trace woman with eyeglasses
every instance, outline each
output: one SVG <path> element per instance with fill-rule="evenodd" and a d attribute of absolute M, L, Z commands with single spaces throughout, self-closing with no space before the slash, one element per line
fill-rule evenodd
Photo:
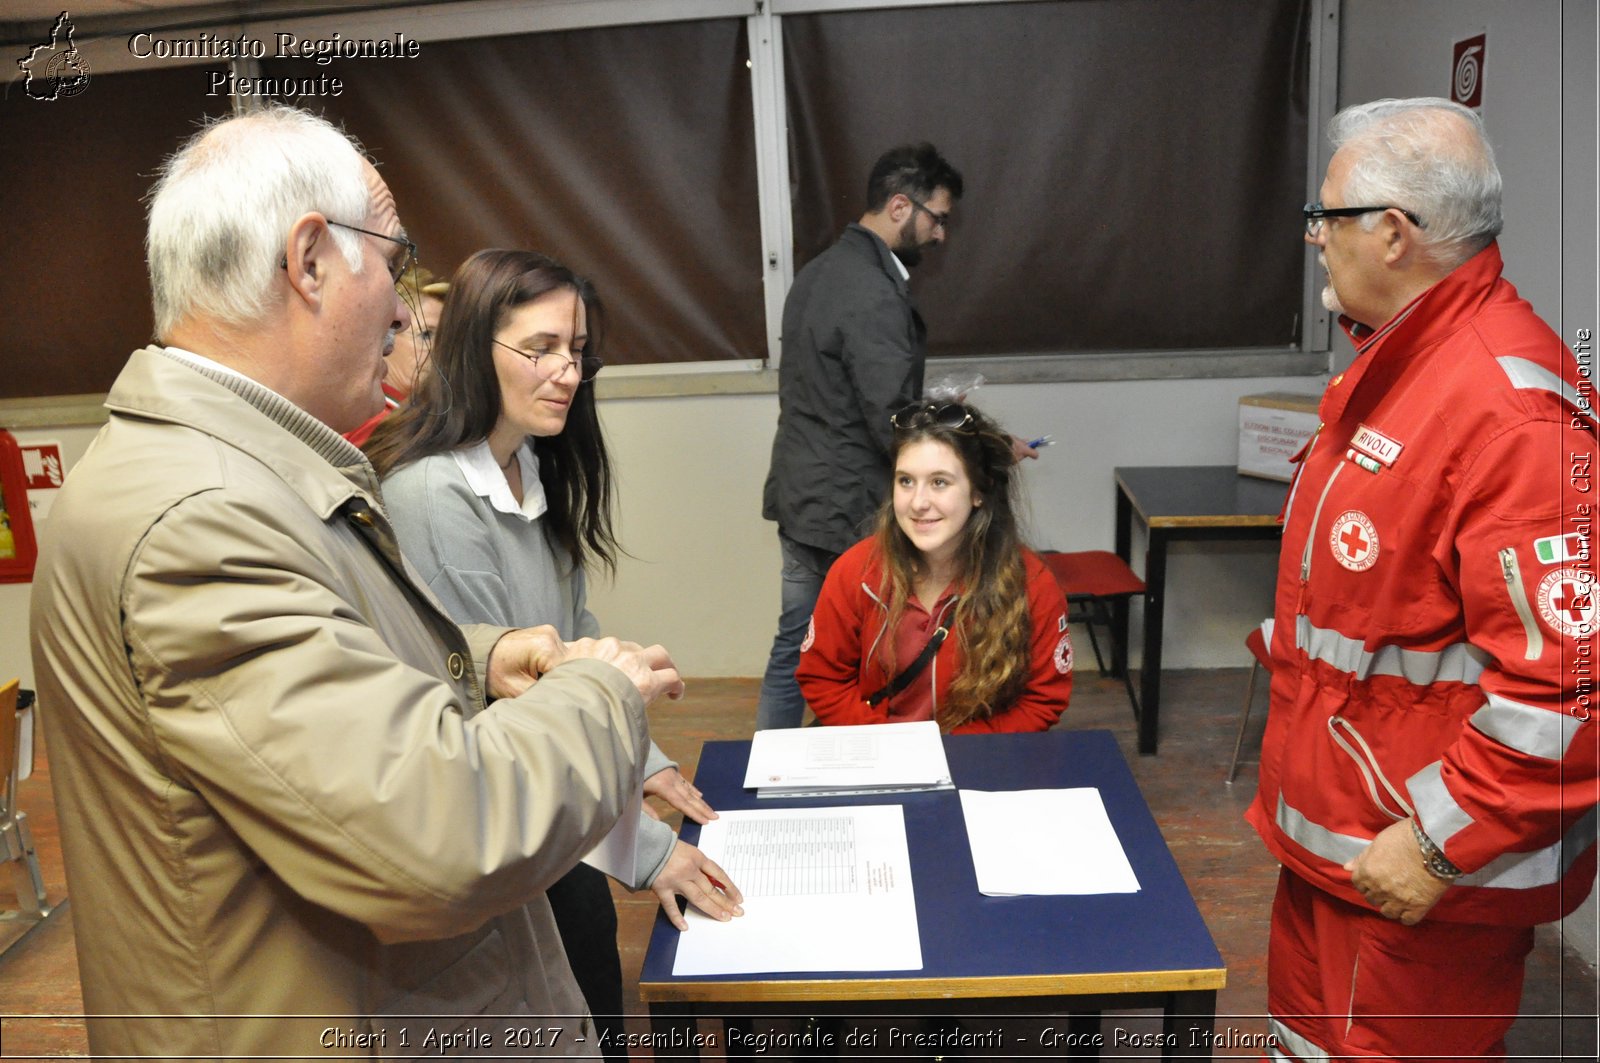
<path fill-rule="evenodd" d="M 894 414 L 893 492 L 879 513 L 875 535 L 846 550 L 828 572 L 802 650 L 796 676 L 805 699 L 821 724 L 857 724 L 936 720 L 944 733 L 1046 731 L 1067 707 L 1072 685 L 1072 654 L 1063 593 L 1043 562 L 1021 543 L 1015 511 L 1016 476 L 1011 437 L 974 407 L 957 403 L 915 403 Z"/>
<path fill-rule="evenodd" d="M 377 427 L 365 449 L 381 478 L 384 501 L 404 553 L 456 621 L 521 627 L 551 624 L 565 640 L 599 635 L 599 624 L 586 607 L 585 568 L 595 562 L 614 572 L 617 543 L 612 531 L 610 466 L 590 383 L 601 367 L 602 307 L 591 283 L 546 256 L 527 251 L 485 250 L 470 256 L 453 277 L 433 342 L 432 371 L 422 376 L 410 402 Z M 547 891 L 570 963 L 607 1045 L 621 1045 L 622 983 L 616 940 L 616 911 L 604 875 L 581 863 Z M 722 869 L 675 834 L 647 808 L 640 818 L 633 889 L 653 888 L 671 922 L 685 929 L 676 894 L 717 919 L 739 914 L 740 894 Z M 716 815 L 670 761 L 652 744 L 644 788 L 701 823 Z"/>

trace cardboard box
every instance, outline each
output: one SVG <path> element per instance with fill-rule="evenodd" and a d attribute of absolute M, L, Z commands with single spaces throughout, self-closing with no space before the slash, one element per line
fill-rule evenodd
<path fill-rule="evenodd" d="M 1299 452 L 1318 427 L 1319 421 L 1317 413 L 1320 395 L 1274 392 L 1245 396 L 1240 399 L 1238 473 L 1286 482 L 1292 479 L 1293 469 L 1290 459 Z"/>

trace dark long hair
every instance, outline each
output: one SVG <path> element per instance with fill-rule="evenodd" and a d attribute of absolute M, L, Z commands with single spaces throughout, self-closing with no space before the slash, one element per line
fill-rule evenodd
<path fill-rule="evenodd" d="M 574 290 L 586 309 L 589 338 L 586 356 L 600 356 L 603 333 L 603 308 L 591 282 L 545 255 L 527 251 L 492 249 L 479 251 L 466 260 L 453 277 L 433 343 L 430 367 L 422 373 L 408 402 L 379 424 L 363 448 L 381 478 L 416 460 L 484 441 L 501 416 L 502 396 L 492 354 L 493 338 L 511 311 L 553 291 Z M 531 437 L 547 502 L 546 531 L 553 544 L 566 552 L 575 566 L 582 567 L 592 555 L 614 574 L 618 547 L 612 528 L 613 483 L 609 460 L 596 411 L 593 382 L 577 387 L 562 432 L 552 437 Z"/>
<path fill-rule="evenodd" d="M 965 587 L 955 608 L 951 628 L 962 653 L 962 668 L 952 681 L 944 704 L 938 705 L 938 722 L 944 732 L 975 718 L 987 718 L 1005 709 L 1022 691 L 1029 675 L 1031 630 L 1027 584 L 1016 505 L 1016 473 L 1010 438 L 995 422 L 970 405 L 964 407 L 972 423 L 952 429 L 930 415 L 934 406 L 910 417 L 894 433 L 895 460 L 906 446 L 926 440 L 946 444 L 959 456 L 980 505 L 971 512 L 956 549 L 956 580 Z M 883 561 L 884 583 L 879 596 L 888 603 L 888 630 L 893 631 L 903 615 L 916 575 L 926 567 L 921 553 L 898 525 L 892 491 L 879 513 L 876 538 Z M 887 674 L 894 675 L 893 638 L 885 639 Z"/>

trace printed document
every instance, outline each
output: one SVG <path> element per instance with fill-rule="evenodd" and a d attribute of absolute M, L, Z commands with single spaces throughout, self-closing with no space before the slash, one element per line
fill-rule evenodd
<path fill-rule="evenodd" d="M 953 789 L 939 727 L 933 720 L 906 723 L 758 730 L 753 739 L 743 787 L 757 790 L 760 797 L 830 796 L 851 794 Z"/>
<path fill-rule="evenodd" d="M 960 795 L 980 893 L 990 896 L 1128 893 L 1141 889 L 1096 788 L 1077 788 L 993 792 L 961 790 Z"/>
<path fill-rule="evenodd" d="M 727 871 L 742 893 L 745 914 L 723 924 L 690 908 L 687 912 L 688 930 L 679 935 L 673 975 L 697 975 L 801 972 L 921 970 L 922 959 L 902 807 L 897 804 L 846 808 L 725 811 L 701 829 L 699 847 Z"/>

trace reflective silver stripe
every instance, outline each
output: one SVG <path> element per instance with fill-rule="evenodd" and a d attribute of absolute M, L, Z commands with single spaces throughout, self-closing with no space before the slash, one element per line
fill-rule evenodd
<path fill-rule="evenodd" d="M 1486 705 L 1473 715 L 1469 722 L 1482 734 L 1521 753 L 1553 761 L 1563 759 L 1583 723 L 1565 713 L 1516 702 L 1498 695 L 1490 694 Z"/>
<path fill-rule="evenodd" d="M 1508 889 L 1530 889 L 1552 885 L 1560 881 L 1580 856 L 1597 842 L 1597 810 L 1592 808 L 1574 826 L 1560 842 L 1533 852 L 1504 854 L 1477 871 L 1457 879 L 1456 885 Z M 1278 827 L 1292 840 L 1318 857 L 1341 866 L 1358 855 L 1371 840 L 1337 833 L 1313 822 L 1287 804 L 1280 795 L 1276 819 Z M 1429 837 L 1442 848 L 1446 838 L 1460 828 L 1445 832 L 1451 813 L 1434 808 L 1429 819 L 1419 779 L 1430 770 L 1426 768 L 1411 781 L 1411 794 L 1419 809 L 1419 819 Z M 1446 792 L 1444 798 L 1465 826 L 1466 818 Z M 1437 775 L 1436 764 L 1431 770 Z"/>
<path fill-rule="evenodd" d="M 1589 402 L 1580 400 L 1577 390 L 1554 373 L 1527 359 L 1507 356 L 1496 358 L 1497 362 L 1516 388 L 1545 390 L 1557 394 L 1566 402 L 1593 420 L 1600 420 Z"/>
<path fill-rule="evenodd" d="M 1280 793 L 1275 821 L 1285 835 L 1302 847 L 1318 856 L 1341 866 L 1361 853 L 1370 843 L 1371 839 L 1337 833 L 1311 821 L 1300 811 L 1288 805 Z"/>
<path fill-rule="evenodd" d="M 1272 1058 L 1277 1059 L 1293 1058 L 1308 1063 L 1328 1063 L 1330 1056 L 1329 1050 L 1318 1045 L 1309 1039 L 1295 1032 L 1279 1020 L 1268 1014 L 1268 1035 L 1276 1042 L 1272 1047 Z M 1293 1055 L 1288 1057 L 1279 1051 L 1280 1047 Z"/>
<path fill-rule="evenodd" d="M 1596 810 L 1592 808 L 1558 842 L 1539 850 L 1504 854 L 1478 870 L 1457 880 L 1456 885 L 1511 889 L 1530 889 L 1558 883 L 1582 853 L 1596 843 Z M 1417 811 L 1418 821 L 1432 841 L 1442 849 L 1448 839 L 1472 822 L 1442 783 L 1439 763 L 1435 762 L 1417 773 L 1407 783 Z"/>
<path fill-rule="evenodd" d="M 1473 822 L 1442 783 L 1441 762 L 1435 761 L 1414 774 L 1406 784 L 1414 805 L 1416 819 L 1430 839 L 1443 850 L 1450 838 Z"/>
<path fill-rule="evenodd" d="M 1373 651 L 1367 651 L 1362 640 L 1347 637 L 1336 631 L 1317 627 L 1305 615 L 1296 617 L 1296 645 L 1307 652 L 1308 656 L 1362 681 L 1376 675 L 1398 677 L 1420 687 L 1447 681 L 1476 686 L 1489 658 L 1488 654 L 1469 643 L 1456 643 L 1437 651 L 1410 650 L 1394 646 L 1383 646 Z"/>
<path fill-rule="evenodd" d="M 1561 880 L 1580 856 L 1595 845 L 1597 820 L 1595 808 L 1591 808 L 1557 844 L 1529 853 L 1511 853 L 1501 856 L 1478 871 L 1457 880 L 1457 885 L 1465 885 L 1512 889 L 1527 889 L 1553 884 Z"/>

